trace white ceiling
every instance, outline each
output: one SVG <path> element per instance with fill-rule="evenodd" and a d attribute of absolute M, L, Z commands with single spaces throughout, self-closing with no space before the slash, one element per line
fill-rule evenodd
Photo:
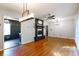
<path fill-rule="evenodd" d="M 39 4 L 29 4 L 28 6 L 28 10 L 29 8 L 30 12 L 34 12 L 37 17 L 44 17 L 50 13 L 51 13 L 57 16 L 58 17 L 64 17 L 71 16 L 75 14 L 76 14 L 76 13 L 78 9 L 78 4 L 73 4 L 69 3 L 71 4 L 67 3 L 42 3 L 44 4 L 41 3 Z"/>
<path fill-rule="evenodd" d="M 79 4 L 75 3 L 31 3 L 33 4 L 28 4 L 28 8 L 30 12 L 34 13 L 36 17 L 42 18 L 46 16 L 50 13 L 51 13 L 57 16 L 58 17 L 64 17 L 71 16 L 75 14 L 76 14 L 77 11 L 79 7 L 78 8 Z M 18 17 L 19 15 L 21 17 L 22 12 L 23 8 L 22 4 L 23 5 L 24 4 L 20 3 L 0 3 L 0 9 L 10 10 L 11 11 L 19 13 Z"/>

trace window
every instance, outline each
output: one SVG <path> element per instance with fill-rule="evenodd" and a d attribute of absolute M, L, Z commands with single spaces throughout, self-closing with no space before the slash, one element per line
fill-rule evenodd
<path fill-rule="evenodd" d="M 4 23 L 4 35 L 10 35 L 10 23 Z"/>

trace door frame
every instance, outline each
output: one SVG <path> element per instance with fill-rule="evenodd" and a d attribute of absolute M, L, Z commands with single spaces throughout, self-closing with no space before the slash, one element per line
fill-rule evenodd
<path fill-rule="evenodd" d="M 2 30 L 2 33 L 3 35 L 2 36 L 3 36 L 3 47 L 2 47 L 2 50 L 6 50 L 6 49 L 4 49 L 4 42 L 6 41 L 4 40 L 4 21 L 6 18 L 3 17 L 2 21 L 3 20 L 3 28 L 2 28 L 3 30 Z M 20 35 L 20 41 L 21 41 L 21 35 Z M 22 44 L 22 42 L 20 42 L 20 46 Z M 21 27 L 20 27 L 20 31 L 21 31 Z M 13 48 L 13 47 L 10 47 L 10 48 Z M 11 20 L 13 20 L 11 19 Z M 15 47 L 15 46 L 14 46 Z M 9 49 L 9 48 L 8 48 Z"/>

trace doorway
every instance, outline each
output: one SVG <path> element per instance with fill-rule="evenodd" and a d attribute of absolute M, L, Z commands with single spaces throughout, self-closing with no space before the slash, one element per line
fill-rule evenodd
<path fill-rule="evenodd" d="M 4 49 L 6 49 L 17 46 L 21 44 L 21 40 L 20 31 L 20 22 L 15 20 L 8 19 L 4 19 Z"/>
<path fill-rule="evenodd" d="M 48 25 L 46 25 L 46 37 L 48 37 Z"/>

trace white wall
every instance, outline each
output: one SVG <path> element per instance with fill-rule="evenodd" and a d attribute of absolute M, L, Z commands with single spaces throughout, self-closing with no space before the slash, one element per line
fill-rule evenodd
<path fill-rule="evenodd" d="M 43 20 L 44 22 L 44 36 L 46 36 L 46 25 L 48 25 L 47 22 L 47 20 Z"/>
<path fill-rule="evenodd" d="M 35 19 L 30 19 L 32 20 L 26 20 L 28 21 L 21 22 L 21 38 L 22 44 L 28 43 L 32 41 L 34 41 L 35 33 L 34 25 Z"/>
<path fill-rule="evenodd" d="M 19 18 L 20 16 L 20 14 L 18 12 L 10 10 L 7 8 L 7 10 L 2 8 L 0 8 L 0 16 L 8 16 L 14 18 Z M 3 29 L 4 25 L 3 27 L 4 21 L 3 22 L 4 18 L 3 20 L 4 17 L 0 17 L 0 25 L 1 23 L 0 30 L 0 50 L 1 50 L 5 49 L 2 47 L 4 46 L 3 43 L 4 40 L 3 31 L 4 33 Z"/>
<path fill-rule="evenodd" d="M 4 21 L 3 17 L 0 17 L 0 25 L 1 23 L 0 28 L 0 50 L 3 50 L 3 39 L 4 41 L 3 36 L 3 25 Z"/>
<path fill-rule="evenodd" d="M 75 36 L 75 40 L 78 51 L 79 49 L 79 10 L 77 16 L 75 23 L 76 24 L 75 29 L 76 27 Z"/>
<path fill-rule="evenodd" d="M 53 37 L 57 37 L 66 38 L 75 39 L 75 16 L 70 16 L 72 17 L 59 18 L 54 19 L 59 21 L 48 21 L 48 32 L 49 36 Z"/>

